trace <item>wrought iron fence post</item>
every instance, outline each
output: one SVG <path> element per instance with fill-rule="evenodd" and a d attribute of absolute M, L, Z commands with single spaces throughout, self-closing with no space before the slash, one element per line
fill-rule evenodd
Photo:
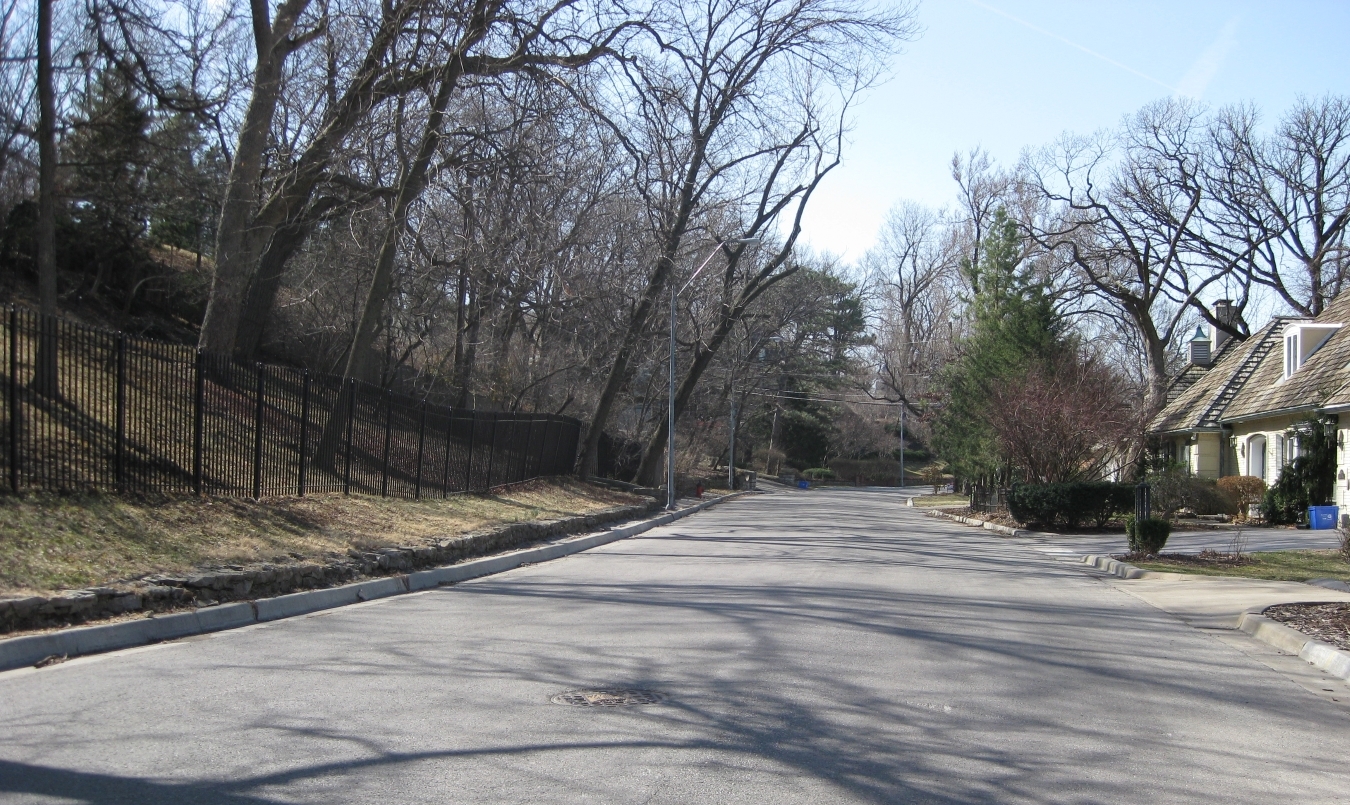
<path fill-rule="evenodd" d="M 261 498 L 262 478 L 262 454 L 265 367 L 260 361 L 257 365 L 255 420 L 253 474 L 253 497 L 256 501 Z"/>
<path fill-rule="evenodd" d="M 442 499 L 448 497 L 448 484 L 450 465 L 450 458 L 453 434 L 453 428 L 454 410 L 450 409 L 447 418 L 447 430 L 445 443 L 444 456 L 442 486 Z"/>
<path fill-rule="evenodd" d="M 498 439 L 498 425 L 499 415 L 495 410 L 492 414 L 492 435 L 489 450 L 489 457 L 487 475 L 485 489 L 491 489 L 494 473 Z"/>
<path fill-rule="evenodd" d="M 125 435 L 126 413 L 126 340 L 124 333 L 118 332 L 116 336 L 116 382 L 115 405 L 115 458 L 114 475 L 116 488 L 120 492 L 125 492 Z"/>
<path fill-rule="evenodd" d="M 9 382 L 8 389 L 9 415 L 9 456 L 10 484 L 13 492 L 18 493 L 20 484 L 19 455 L 19 439 L 20 431 L 19 424 L 18 359 L 18 316 L 16 307 L 11 306 L 9 313 L 9 335 L 8 366 Z"/>
<path fill-rule="evenodd" d="M 343 489 L 344 495 L 350 493 L 350 475 L 352 459 L 352 448 L 357 389 L 356 380 L 353 378 L 348 381 L 348 394 L 346 438 L 343 483 Z"/>
<path fill-rule="evenodd" d="M 387 492 L 389 472 L 389 462 L 392 433 L 392 412 L 393 402 L 391 389 L 385 389 L 386 405 L 386 424 L 384 444 L 382 466 L 381 497 L 387 496 Z"/>
<path fill-rule="evenodd" d="M 573 429 L 569 427 L 562 427 L 557 444 L 555 447 L 553 458 L 553 463 L 555 470 L 555 474 L 564 474 L 561 470 L 566 466 L 570 469 L 570 465 L 565 465 L 558 456 L 563 452 L 563 445 L 568 442 L 566 435 L 572 433 Z M 576 438 L 572 438 L 572 451 L 573 461 L 575 461 L 576 447 Z M 575 435 L 579 437 L 579 430 Z M 566 425 L 560 421 L 560 425 Z"/>
<path fill-rule="evenodd" d="M 549 414 L 545 416 L 545 426 L 544 435 L 540 445 L 538 466 L 537 473 L 542 476 L 549 476 L 553 475 L 553 462 L 547 459 L 546 454 L 551 435 L 555 433 L 556 429 L 556 423 L 553 415 Z"/>
<path fill-rule="evenodd" d="M 417 454 L 417 461 L 415 481 L 414 499 L 419 501 L 422 483 L 423 460 L 426 418 L 426 402 L 423 401 L 421 408 Z"/>
<path fill-rule="evenodd" d="M 204 370 L 205 352 L 199 349 L 196 351 L 194 380 L 193 449 L 193 493 L 199 496 L 203 493 L 204 445 L 204 406 L 205 374 Z"/>
<path fill-rule="evenodd" d="M 308 422 L 310 403 L 310 374 L 306 369 L 302 375 L 301 416 L 300 431 L 298 450 L 298 495 L 302 497 L 306 494 Z"/>
<path fill-rule="evenodd" d="M 470 430 L 467 457 L 466 461 L 464 491 L 470 491 L 472 488 L 472 477 L 471 473 L 476 445 L 476 436 L 478 424 L 478 418 L 477 411 L 474 410 L 469 413 L 470 419 Z"/>
<path fill-rule="evenodd" d="M 530 462 L 533 457 L 532 454 L 534 449 L 533 442 L 533 437 L 535 430 L 536 416 L 530 415 L 530 427 L 527 432 L 521 465 L 521 480 L 525 480 L 531 477 L 536 477 L 530 475 Z"/>

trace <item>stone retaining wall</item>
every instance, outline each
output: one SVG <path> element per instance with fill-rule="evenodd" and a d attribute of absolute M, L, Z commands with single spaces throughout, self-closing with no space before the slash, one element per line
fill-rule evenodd
<path fill-rule="evenodd" d="M 267 563 L 207 569 L 184 576 L 154 575 L 121 587 L 101 587 L 68 591 L 49 597 L 39 596 L 0 598 L 0 633 L 84 623 L 90 620 L 137 611 L 163 611 L 186 606 L 200 606 L 281 595 L 299 590 L 336 586 L 362 578 L 399 574 L 424 568 L 446 565 L 511 549 L 542 540 L 590 530 L 607 523 L 640 517 L 661 507 L 655 499 L 649 503 L 610 508 L 584 516 L 517 523 L 487 531 L 471 533 L 420 546 L 399 546 L 366 551 L 350 550 L 345 558 L 324 562 Z"/>

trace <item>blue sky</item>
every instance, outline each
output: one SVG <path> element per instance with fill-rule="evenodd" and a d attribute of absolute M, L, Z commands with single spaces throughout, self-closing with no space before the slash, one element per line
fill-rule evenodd
<path fill-rule="evenodd" d="M 1111 126 L 1149 102 L 1176 94 L 1194 97 L 1215 108 L 1239 101 L 1254 102 L 1272 122 L 1300 95 L 1350 94 L 1350 0 L 1114 2 L 1077 0 L 924 0 L 917 11 L 923 34 L 893 61 L 893 77 L 861 100 L 843 165 L 819 189 L 804 220 L 804 240 L 813 248 L 856 261 L 872 243 L 888 208 L 906 198 L 939 208 L 955 199 L 949 164 L 953 153 L 983 146 L 1000 164 L 1014 164 L 1023 148 L 1044 145 L 1066 131 L 1086 133 Z"/>

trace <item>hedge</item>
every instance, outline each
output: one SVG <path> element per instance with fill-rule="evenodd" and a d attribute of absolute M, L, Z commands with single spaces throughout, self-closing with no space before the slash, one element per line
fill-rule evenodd
<path fill-rule="evenodd" d="M 1131 511 L 1134 504 L 1134 485 L 1104 482 L 1082 482 L 1014 485 L 1008 494 L 1009 511 L 1019 522 L 1049 527 L 1058 523 L 1070 528 L 1076 528 L 1085 521 L 1090 521 L 1102 528 L 1113 516 Z"/>

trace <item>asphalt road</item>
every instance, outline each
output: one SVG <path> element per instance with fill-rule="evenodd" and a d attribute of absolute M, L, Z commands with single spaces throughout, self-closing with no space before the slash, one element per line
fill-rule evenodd
<path fill-rule="evenodd" d="M 170 644 L 0 675 L 0 802 L 175 803 L 788 803 L 895 802 L 983 803 L 1350 802 L 1350 721 L 1342 710 L 1217 635 L 1198 631 L 1084 571 L 1016 541 L 921 515 L 892 493 L 840 491 L 771 494 L 737 501 L 602 549 L 456 586 Z M 572 688 L 643 688 L 666 696 L 660 704 L 614 709 L 552 705 L 549 697 Z"/>

